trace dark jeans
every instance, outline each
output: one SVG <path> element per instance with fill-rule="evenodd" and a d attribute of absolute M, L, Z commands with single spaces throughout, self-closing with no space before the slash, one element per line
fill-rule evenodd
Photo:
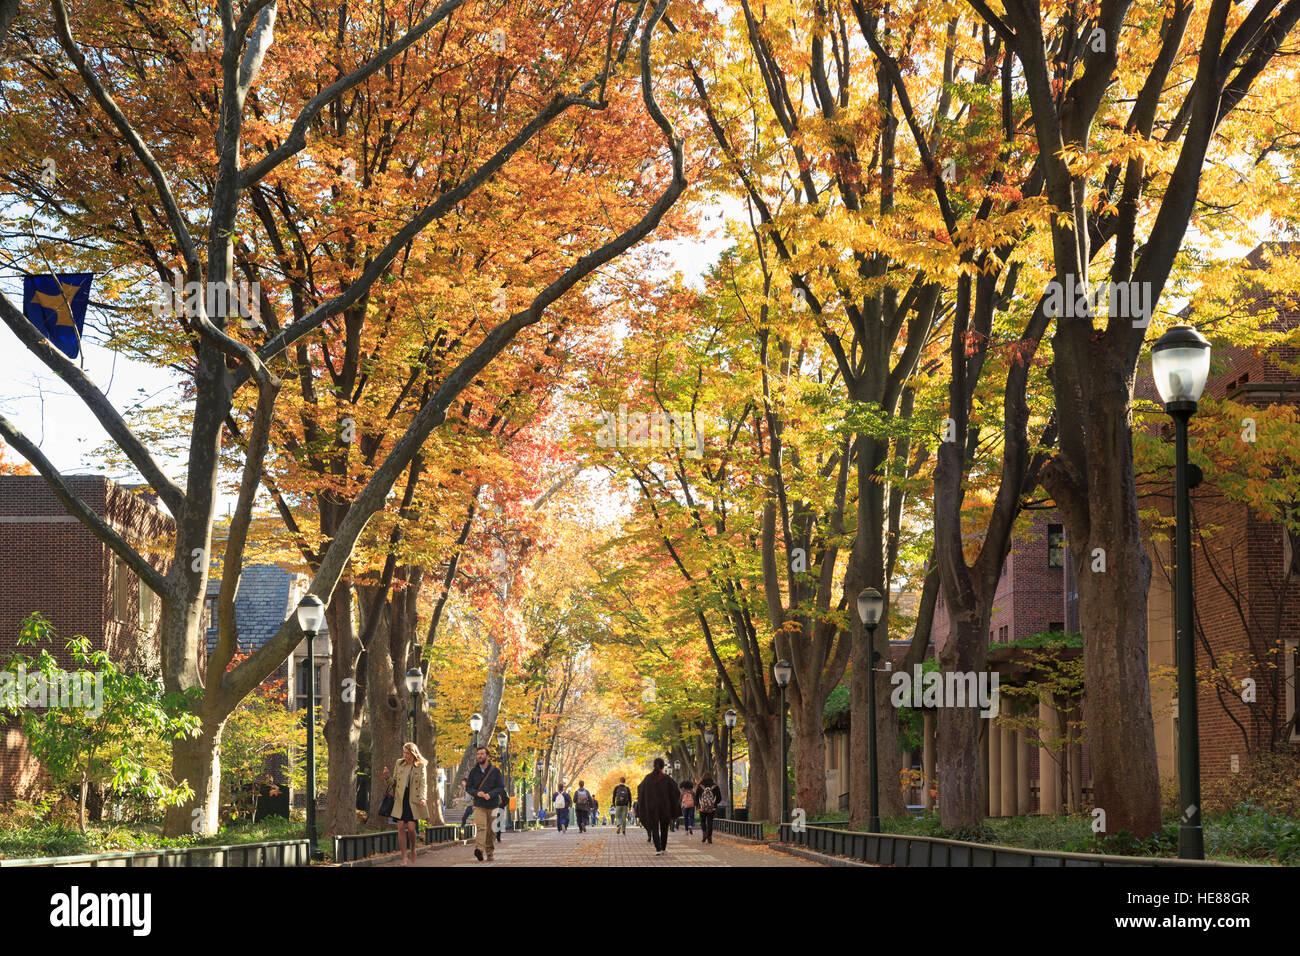
<path fill-rule="evenodd" d="M 667 839 L 669 827 L 669 821 L 665 819 L 651 824 L 650 828 L 656 851 L 661 851 L 666 850 Z"/>
<path fill-rule="evenodd" d="M 586 832 L 586 828 L 589 820 L 589 810 L 577 809 L 577 820 L 580 832 Z"/>
<path fill-rule="evenodd" d="M 686 828 L 689 832 L 694 827 L 695 813 L 695 807 L 688 807 L 683 809 L 683 815 Z"/>
<path fill-rule="evenodd" d="M 715 813 L 702 813 L 700 815 L 700 822 L 703 841 L 711 843 L 712 839 L 714 820 Z"/>
<path fill-rule="evenodd" d="M 556 821 L 557 831 L 562 832 L 567 830 L 568 825 L 569 813 L 568 809 L 557 809 L 555 817 Z"/>

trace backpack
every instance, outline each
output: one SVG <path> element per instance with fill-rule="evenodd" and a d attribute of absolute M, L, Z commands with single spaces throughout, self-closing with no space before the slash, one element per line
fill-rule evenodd
<path fill-rule="evenodd" d="M 624 785 L 619 785 L 614 792 L 614 806 L 628 806 L 631 802 L 631 793 L 629 788 Z"/>
<path fill-rule="evenodd" d="M 575 793 L 575 806 L 579 809 L 585 809 L 588 807 L 590 794 L 584 787 Z"/>
<path fill-rule="evenodd" d="M 554 807 L 557 811 L 566 809 L 567 805 L 565 796 L 563 792 L 557 792 L 554 803 Z"/>
<path fill-rule="evenodd" d="M 702 813 L 711 813 L 715 812 L 717 803 L 715 791 L 712 786 L 703 787 L 699 803 L 699 808 Z"/>
<path fill-rule="evenodd" d="M 693 794 L 688 790 L 683 790 L 681 793 L 681 805 L 683 809 L 694 808 L 694 801 Z"/>

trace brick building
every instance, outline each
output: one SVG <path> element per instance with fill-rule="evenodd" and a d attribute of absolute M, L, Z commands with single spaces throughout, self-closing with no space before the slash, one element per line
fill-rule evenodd
<path fill-rule="evenodd" d="M 51 622 L 61 638 L 83 635 L 95 650 L 104 650 L 117 661 L 157 652 L 159 601 L 137 576 L 78 519 L 69 514 L 41 476 L 0 476 L 0 660 L 13 653 L 21 624 L 31 612 L 39 612 Z M 72 491 L 165 574 L 170 564 L 174 523 L 146 491 L 139 493 L 99 476 L 75 475 L 65 479 Z M 0 725 L 0 802 L 27 795 L 36 781 L 37 767 L 28 754 L 21 733 L 11 724 Z M 65 665 L 69 664 L 61 643 L 50 652 Z"/>

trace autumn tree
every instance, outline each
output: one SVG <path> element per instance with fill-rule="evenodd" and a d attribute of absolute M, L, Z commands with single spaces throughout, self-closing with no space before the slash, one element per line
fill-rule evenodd
<path fill-rule="evenodd" d="M 318 348 L 332 342 L 331 322 L 361 301 L 414 237 L 507 173 L 510 162 L 570 110 L 602 109 L 626 91 L 624 63 L 635 44 L 639 55 L 640 93 L 646 112 L 662 134 L 672 171 L 662 192 L 631 224 L 587 250 L 576 249 L 542 284 L 510 304 L 499 320 L 476 329 L 476 343 L 450 364 L 368 478 L 321 554 L 309 591 L 328 603 L 358 539 L 430 435 L 454 412 L 453 403 L 496 357 L 570 290 L 651 233 L 685 187 L 681 145 L 652 90 L 651 43 L 667 1 L 650 11 L 594 0 L 564 8 L 570 58 L 526 69 L 528 115 L 492 131 L 479 159 L 419 188 L 409 206 L 386 223 L 359 271 L 340 281 L 300 318 L 293 318 L 291 289 L 259 303 L 268 334 L 260 341 L 225 296 L 192 295 L 144 357 L 177 368 L 193 396 L 185 478 L 174 482 L 93 381 L 42 337 L 8 298 L 0 298 L 0 317 L 24 346 L 71 386 L 178 522 L 170 570 L 158 571 L 74 493 L 38 446 L 2 417 L 0 435 L 44 476 L 69 512 L 85 523 L 161 598 L 162 665 L 168 692 L 201 688 L 199 735 L 174 746 L 173 774 L 194 788 L 195 799 L 168 812 L 166 833 L 188 832 L 196 814 L 205 833 L 215 832 L 219 786 L 217 755 L 222 727 L 239 700 L 271 673 L 304 637 L 292 615 L 268 643 L 227 673 L 238 643 L 233 606 L 253 509 L 272 432 L 285 357 Z M 50 262 L 65 265 L 78 261 L 67 235 L 90 235 L 97 254 L 167 283 L 176 264 L 185 283 L 209 291 L 234 289 L 237 238 L 246 201 L 303 166 L 319 168 L 332 157 L 308 150 L 308 137 L 320 116 L 408 51 L 435 58 L 446 44 L 471 55 L 451 57 L 445 83 L 484 82 L 487 44 L 473 26 L 459 34 L 457 14 L 469 0 L 446 0 L 402 33 L 387 20 L 335 18 L 339 32 L 328 40 L 298 35 L 290 47 L 273 43 L 279 5 L 271 0 L 221 4 L 212 24 L 194 24 L 179 4 L 145 8 L 90 2 L 77 6 L 76 29 L 63 0 L 53 0 L 49 14 L 24 6 L 11 27 L 6 46 L 24 53 L 6 66 L 25 99 L 5 114 L 6 182 L 22 204 L 44 211 Z M 240 424 L 244 461 L 226 546 L 218 604 L 219 640 L 204 677 L 202 620 L 224 428 L 239 407 L 252 409 Z M 51 155 L 65 174 L 52 187 L 39 175 L 41 155 Z M 175 100 L 201 104 L 191 123 L 176 125 Z M 51 114 L 66 119 L 58 129 L 44 121 Z"/>

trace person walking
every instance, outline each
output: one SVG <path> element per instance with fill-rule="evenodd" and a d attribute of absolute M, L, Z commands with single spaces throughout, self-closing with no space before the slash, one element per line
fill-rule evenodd
<path fill-rule="evenodd" d="M 465 826 L 468 822 L 474 810 L 474 805 L 472 799 L 466 806 L 461 821 L 461 827 Z M 467 791 L 467 778 L 460 778 L 460 787 L 463 792 Z"/>
<path fill-rule="evenodd" d="M 695 814 L 694 789 L 692 782 L 687 780 L 680 783 L 680 802 L 683 821 L 687 835 L 693 835 L 694 819 Z"/>
<path fill-rule="evenodd" d="M 717 809 L 722 799 L 721 790 L 713 780 L 711 774 L 706 772 L 694 794 L 694 804 L 698 811 L 702 833 L 702 843 L 712 844 L 714 820 Z"/>
<path fill-rule="evenodd" d="M 568 831 L 571 800 L 565 784 L 561 783 L 560 788 L 554 796 L 553 801 L 557 830 L 560 834 Z"/>
<path fill-rule="evenodd" d="M 578 789 L 574 791 L 574 806 L 577 813 L 577 820 L 580 833 L 585 833 L 589 819 L 592 797 L 591 793 L 585 788 L 584 781 L 580 779 Z"/>
<path fill-rule="evenodd" d="M 394 806 L 400 799 L 402 809 L 398 824 L 398 841 L 402 867 L 415 860 L 416 839 L 418 828 L 417 820 L 429 820 L 427 797 L 427 762 L 413 742 L 407 742 L 391 776 L 387 765 L 383 770 L 385 778 L 393 782 Z M 410 850 L 409 862 L 407 854 L 408 841 Z"/>
<path fill-rule="evenodd" d="M 473 802 L 476 827 L 476 847 L 473 855 L 480 861 L 492 861 L 495 845 L 493 827 L 495 810 L 499 810 L 506 793 L 504 779 L 499 769 L 491 763 L 486 747 L 479 746 L 476 753 L 477 764 L 469 773 L 465 789 Z"/>
<path fill-rule="evenodd" d="M 676 783 L 664 771 L 664 758 L 655 758 L 652 772 L 643 779 L 639 788 L 639 811 L 651 834 L 657 857 L 666 854 L 667 836 L 670 823 L 677 816 L 680 806 L 680 790 Z"/>
<path fill-rule="evenodd" d="M 626 784 L 626 777 L 620 777 L 620 782 L 614 789 L 612 796 L 612 804 L 613 820 L 617 833 L 626 835 L 626 829 L 628 813 L 633 802 L 630 788 Z"/>
<path fill-rule="evenodd" d="M 593 793 L 590 799 L 590 810 L 592 825 L 596 826 L 601 824 L 599 805 L 596 795 Z"/>

